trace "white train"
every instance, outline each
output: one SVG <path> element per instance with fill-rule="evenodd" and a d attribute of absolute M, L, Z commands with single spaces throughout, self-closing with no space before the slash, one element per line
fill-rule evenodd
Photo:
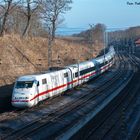
<path fill-rule="evenodd" d="M 44 73 L 32 75 L 22 76 L 17 79 L 14 86 L 12 97 L 12 105 L 19 108 L 31 107 L 37 104 L 41 101 L 47 98 L 60 94 L 65 91 L 83 83 L 88 81 L 94 77 L 102 73 L 107 70 L 107 69 L 113 65 L 114 61 L 115 52 L 113 47 L 110 47 L 108 53 L 103 56 L 84 62 L 78 64 L 74 64 L 66 67 L 60 70 L 56 70 L 48 71 Z"/>

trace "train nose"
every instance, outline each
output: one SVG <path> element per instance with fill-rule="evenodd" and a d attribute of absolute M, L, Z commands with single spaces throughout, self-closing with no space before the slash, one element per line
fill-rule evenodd
<path fill-rule="evenodd" d="M 24 107 L 28 107 L 29 105 L 29 97 L 24 93 L 15 93 L 17 94 L 13 94 L 12 99 L 12 101 L 11 102 L 14 107 L 22 107 L 20 108 Z"/>
<path fill-rule="evenodd" d="M 33 106 L 33 102 L 29 101 L 31 100 L 19 99 L 12 99 L 11 103 L 12 105 L 13 106 L 19 108 L 28 108 Z"/>

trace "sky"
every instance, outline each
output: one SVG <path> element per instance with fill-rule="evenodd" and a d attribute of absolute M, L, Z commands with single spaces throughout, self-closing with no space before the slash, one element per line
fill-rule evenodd
<path fill-rule="evenodd" d="M 65 19 L 64 23 L 61 25 L 60 32 L 62 31 L 69 32 L 70 35 L 72 31 L 73 32 L 78 32 L 81 30 L 88 29 L 90 24 L 94 25 L 98 23 L 102 23 L 106 25 L 107 29 L 110 30 L 114 28 L 116 29 L 129 27 L 136 26 L 140 25 L 140 0 L 73 0 L 73 2 L 71 5 L 72 9 L 69 11 L 68 11 L 63 15 Z"/>

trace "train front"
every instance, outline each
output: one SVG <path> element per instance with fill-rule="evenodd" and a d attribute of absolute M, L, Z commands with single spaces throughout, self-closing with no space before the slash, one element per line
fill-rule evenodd
<path fill-rule="evenodd" d="M 36 89 L 37 86 L 35 78 L 27 76 L 23 76 L 23 77 L 18 78 L 14 86 L 13 92 L 12 95 L 12 100 L 11 102 L 14 107 L 22 108 L 31 107 L 36 103 L 34 102 L 36 101 L 32 100 L 35 95 L 37 91 L 36 92 L 37 87 Z"/>

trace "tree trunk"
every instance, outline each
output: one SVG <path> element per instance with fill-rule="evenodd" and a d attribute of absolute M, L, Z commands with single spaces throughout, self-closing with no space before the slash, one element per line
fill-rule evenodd
<path fill-rule="evenodd" d="M 1 28 L 0 35 L 1 36 L 3 36 L 4 32 L 7 19 L 9 12 L 12 1 L 12 0 L 8 2 L 8 6 L 6 11 L 4 15 L 4 17 Z"/>
<path fill-rule="evenodd" d="M 31 16 L 28 16 L 27 23 L 23 33 L 22 36 L 26 36 L 28 32 L 29 27 L 31 18 Z"/>
<path fill-rule="evenodd" d="M 52 32 L 51 37 L 52 35 L 51 39 L 52 37 L 52 42 L 55 38 L 55 34 L 56 28 L 55 20 L 53 21 L 52 22 Z"/>
<path fill-rule="evenodd" d="M 4 34 L 5 27 L 8 14 L 7 11 L 4 16 L 4 17 L 1 28 L 0 36 L 3 36 Z"/>
<path fill-rule="evenodd" d="M 30 6 L 31 3 L 30 2 L 32 1 L 28 0 L 27 1 L 27 16 L 26 14 L 27 18 L 27 23 L 23 32 L 22 36 L 23 36 L 27 35 L 30 23 L 31 17 L 31 6 L 30 8 L 31 4 Z"/>

